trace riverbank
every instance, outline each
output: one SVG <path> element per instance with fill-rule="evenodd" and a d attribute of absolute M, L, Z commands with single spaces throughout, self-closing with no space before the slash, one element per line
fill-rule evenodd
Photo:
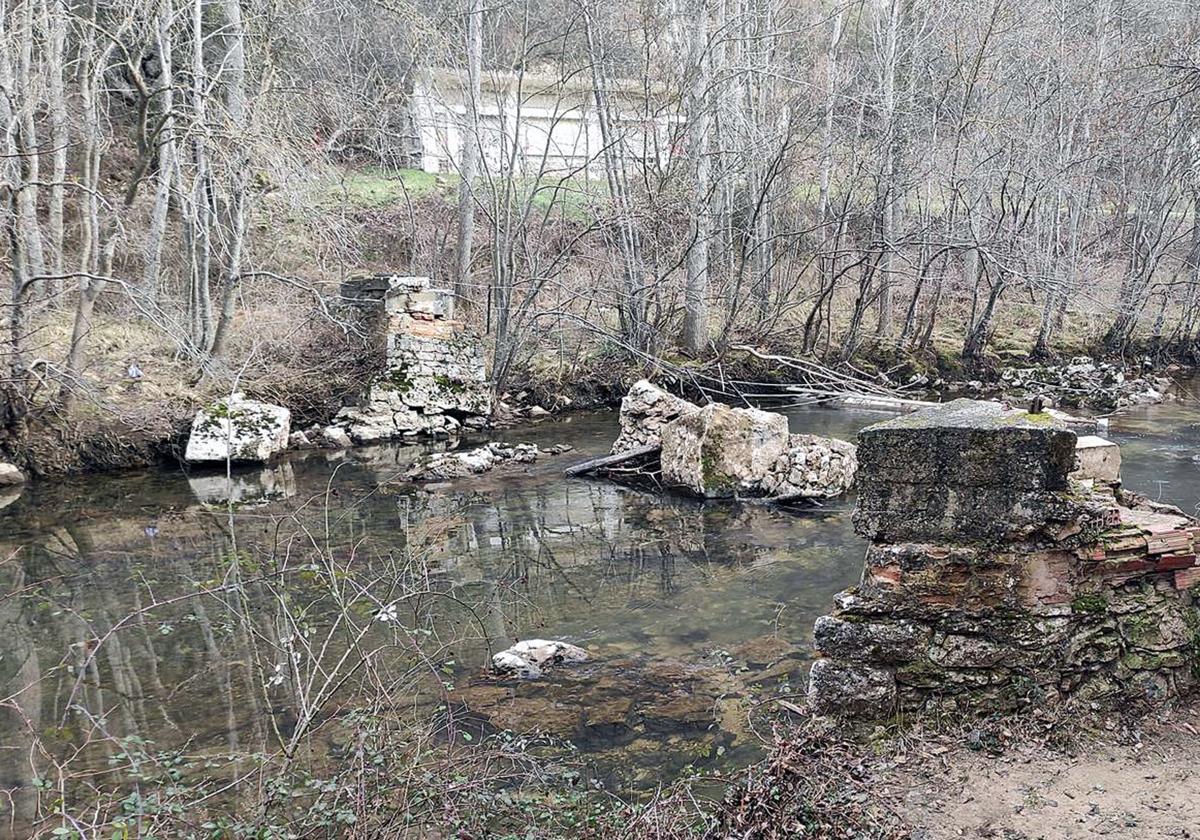
<path fill-rule="evenodd" d="M 1032 362 L 1011 353 L 989 368 L 969 374 L 948 354 L 900 355 L 868 352 L 850 364 L 788 356 L 786 347 L 760 350 L 731 349 L 718 356 L 698 360 L 679 357 L 637 361 L 622 352 L 581 353 L 572 358 L 533 357 L 519 382 L 499 395 L 494 421 L 500 426 L 592 409 L 616 407 L 632 383 L 645 376 L 696 401 L 805 403 L 839 391 L 897 395 L 908 399 L 939 400 L 965 396 L 1025 401 L 1040 395 L 1049 404 L 1097 414 L 1171 398 L 1176 381 L 1195 375 L 1193 369 L 1174 362 L 1068 359 L 1053 365 Z M 28 414 L 19 433 L 9 435 L 0 455 L 35 478 L 179 464 L 195 412 L 235 386 L 251 397 L 291 409 L 294 430 L 327 425 L 342 406 L 351 404 L 367 389 L 373 370 L 382 365 L 359 335 L 321 328 L 304 335 L 284 355 L 281 335 L 275 352 L 261 346 L 266 337 L 258 337 L 253 360 L 230 381 L 226 375 L 195 376 L 184 361 L 172 358 L 164 340 L 149 329 L 111 325 L 82 394 L 61 407 L 46 393 Z"/>
<path fill-rule="evenodd" d="M 1081 709 L 1034 709 L 1016 716 L 894 722 L 865 732 L 829 730 L 817 721 L 780 727 L 770 758 L 746 771 L 711 813 L 709 825 L 695 836 L 752 838 L 756 840 L 853 837 L 868 840 L 948 840 L 961 837 L 991 837 L 1011 840 L 1076 840 L 1105 836 L 1145 840 L 1192 837 L 1200 815 L 1193 775 L 1200 753 L 1200 698 L 1127 710 L 1122 714 L 1100 714 Z"/>

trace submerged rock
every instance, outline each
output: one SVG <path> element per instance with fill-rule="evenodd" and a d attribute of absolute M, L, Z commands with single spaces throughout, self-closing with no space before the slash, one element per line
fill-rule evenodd
<path fill-rule="evenodd" d="M 509 648 L 496 654 L 492 658 L 493 667 L 498 671 L 515 674 L 528 679 L 535 679 L 541 677 L 544 669 L 551 666 L 588 661 L 589 656 L 584 649 L 566 642 L 535 639 L 518 642 Z"/>
<path fill-rule="evenodd" d="M 24 475 L 20 469 L 11 463 L 0 462 L 0 487 L 9 487 L 23 484 L 26 480 Z"/>
<path fill-rule="evenodd" d="M 481 474 L 501 465 L 534 463 L 542 452 L 535 444 L 511 444 L 499 442 L 493 442 L 471 450 L 437 453 L 420 459 L 406 475 L 412 481 L 432 481 Z"/>
<path fill-rule="evenodd" d="M 190 463 L 246 462 L 265 462 L 288 447 L 291 413 L 284 407 L 246 399 L 238 392 L 228 398 L 217 402 L 198 412 L 194 420 L 184 458 Z"/>

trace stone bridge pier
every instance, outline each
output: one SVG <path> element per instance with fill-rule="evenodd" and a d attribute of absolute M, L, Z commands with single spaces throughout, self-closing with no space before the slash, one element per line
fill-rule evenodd
<path fill-rule="evenodd" d="M 443 437 L 456 434 L 463 426 L 481 428 L 491 416 L 493 397 L 485 366 L 483 341 L 466 324 L 454 318 L 453 297 L 449 291 L 432 288 L 427 277 L 386 275 L 348 280 L 342 287 L 343 300 L 363 312 L 385 353 L 385 369 L 375 378 L 358 404 L 341 409 L 334 422 L 355 444 L 427 436 Z"/>
<path fill-rule="evenodd" d="M 1012 710 L 1031 704 L 1055 704 L 1074 699 L 1105 704 L 1171 695 L 1196 683 L 1200 672 L 1200 622 L 1196 522 L 1177 510 L 1120 489 L 1118 449 L 1096 438 L 1081 439 L 1055 419 L 985 402 L 959 400 L 868 427 L 859 434 L 855 530 L 869 541 L 861 583 L 837 596 L 834 612 L 817 620 L 813 636 L 820 657 L 811 670 L 808 700 L 816 713 L 878 718 L 897 712 L 936 709 Z"/>

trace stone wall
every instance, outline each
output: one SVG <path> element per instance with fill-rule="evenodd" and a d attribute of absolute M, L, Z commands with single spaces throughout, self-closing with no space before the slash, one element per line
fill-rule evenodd
<path fill-rule="evenodd" d="M 1076 435 L 1047 415 L 1032 415 L 991 403 L 959 400 L 864 429 L 859 435 L 859 499 L 854 518 L 856 530 L 869 540 L 861 584 L 838 595 L 834 612 L 817 620 L 814 635 L 820 658 L 811 671 L 809 701 L 817 713 L 875 717 L 934 708 L 1015 709 L 1027 704 L 1055 704 L 1071 698 L 1107 703 L 1172 694 L 1196 683 L 1200 661 L 1196 523 L 1177 510 L 1122 491 L 1112 469 L 1120 461 L 1114 447 L 1089 439 L 1076 457 Z"/>
<path fill-rule="evenodd" d="M 482 340 L 454 317 L 451 293 L 430 288 L 428 277 L 396 277 L 370 278 L 350 284 L 343 293 L 347 300 L 363 308 L 386 349 L 386 368 L 370 387 L 359 405 L 341 409 L 334 422 L 357 444 L 422 435 L 444 436 L 456 433 L 462 426 L 482 427 L 492 412 L 492 393 L 486 373 Z"/>

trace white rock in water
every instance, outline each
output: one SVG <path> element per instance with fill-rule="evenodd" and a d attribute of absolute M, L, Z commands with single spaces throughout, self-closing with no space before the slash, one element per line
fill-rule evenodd
<path fill-rule="evenodd" d="M 0 487 L 8 487 L 23 484 L 26 480 L 24 475 L 19 468 L 14 465 L 8 463 L 0 462 Z"/>
<path fill-rule="evenodd" d="M 589 657 L 584 649 L 566 642 L 535 639 L 518 642 L 506 650 L 495 654 L 492 658 L 493 667 L 498 671 L 514 673 L 527 678 L 536 678 L 541 676 L 545 667 L 563 664 L 585 662 Z"/>
<path fill-rule="evenodd" d="M 698 412 L 699 407 L 662 389 L 644 379 L 636 382 L 622 400 L 620 410 L 620 433 L 612 448 L 614 454 L 649 445 L 658 445 L 661 441 L 661 429 L 681 416 Z"/>
<path fill-rule="evenodd" d="M 348 448 L 352 446 L 352 442 L 345 430 L 337 426 L 330 426 L 323 430 L 321 434 L 321 441 L 326 445 L 335 448 Z"/>
<path fill-rule="evenodd" d="M 200 411 L 195 416 L 184 458 L 190 463 L 235 462 L 266 462 L 274 455 L 287 448 L 290 431 L 290 411 L 280 406 L 245 399 L 239 392 Z"/>
<path fill-rule="evenodd" d="M 503 651 L 494 655 L 492 660 L 495 670 L 516 675 L 526 679 L 536 679 L 541 677 L 543 673 L 539 667 L 523 657 L 509 651 Z"/>
<path fill-rule="evenodd" d="M 289 437 L 289 447 L 292 449 L 311 449 L 313 445 L 305 432 L 301 431 L 295 431 Z"/>
<path fill-rule="evenodd" d="M 420 481 L 440 480 L 484 473 L 499 465 L 534 463 L 541 453 L 537 446 L 532 444 L 511 444 L 500 442 L 493 442 L 472 450 L 438 453 L 419 459 L 407 474 L 408 479 Z"/>

